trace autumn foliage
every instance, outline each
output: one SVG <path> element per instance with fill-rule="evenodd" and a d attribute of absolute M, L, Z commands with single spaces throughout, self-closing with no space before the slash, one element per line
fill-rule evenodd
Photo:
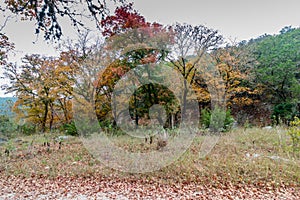
<path fill-rule="evenodd" d="M 69 57 L 62 53 L 59 59 L 43 57 L 36 55 L 26 56 L 23 61 L 24 63 L 21 67 L 21 73 L 19 73 L 17 67 L 14 65 L 9 65 L 5 67 L 6 71 L 5 73 L 7 77 L 9 77 L 11 81 L 10 85 L 4 85 L 3 87 L 9 92 L 15 92 L 18 99 L 14 106 L 13 110 L 17 113 L 17 118 L 28 123 L 38 125 L 43 132 L 47 128 L 51 129 L 60 125 L 71 122 L 72 116 L 71 105 L 72 107 L 70 96 L 72 93 L 72 85 L 74 81 L 71 76 L 75 71 L 76 65 L 71 61 Z"/>
<path fill-rule="evenodd" d="M 104 30 L 102 31 L 103 36 L 109 37 L 114 36 L 114 35 L 123 33 L 131 29 L 145 28 L 152 27 L 157 28 L 161 28 L 162 26 L 161 24 L 155 23 L 146 22 L 146 19 L 140 14 L 135 10 L 133 9 L 133 5 L 131 2 L 130 4 L 124 5 L 120 7 L 116 8 L 114 15 L 110 16 L 108 16 L 100 22 Z"/>
<path fill-rule="evenodd" d="M 123 98 L 123 102 L 129 101 L 130 115 L 137 125 L 145 123 L 149 120 L 149 109 L 156 104 L 162 105 L 167 112 L 167 121 L 164 126 L 169 127 L 180 122 L 180 116 L 186 113 L 186 103 L 190 100 L 187 96 L 187 87 L 191 87 L 194 93 L 192 97 L 197 99 L 199 109 L 212 109 L 212 102 L 216 102 L 230 110 L 238 123 L 243 124 L 250 120 L 254 124 L 262 125 L 269 124 L 273 104 L 270 95 L 274 94 L 274 99 L 282 99 L 282 95 L 289 94 L 288 102 L 284 104 L 293 105 L 293 113 L 297 109 L 299 92 L 297 77 L 292 76 L 293 72 L 285 71 L 287 76 L 291 76 L 292 81 L 288 81 L 286 76 L 282 81 L 277 73 L 270 74 L 265 68 L 269 63 L 268 55 L 263 55 L 270 49 L 265 49 L 264 45 L 270 45 L 272 37 L 261 38 L 256 46 L 256 41 L 251 41 L 247 43 L 220 45 L 224 44 L 222 35 L 218 31 L 202 25 L 176 24 L 169 26 L 148 22 L 130 3 L 117 7 L 114 13 L 105 17 L 99 22 L 105 41 L 102 45 L 88 45 L 87 34 L 81 35 L 79 43 L 71 45 L 62 51 L 59 57 L 54 58 L 37 55 L 29 55 L 24 58 L 21 66 L 6 63 L 7 53 L 13 49 L 13 45 L 4 34 L 0 34 L 0 64 L 4 65 L 6 77 L 11 81 L 9 85 L 1 86 L 9 93 L 14 91 L 18 99 L 14 107 L 18 118 L 27 122 L 38 125 L 43 132 L 72 122 L 72 100 L 86 101 L 93 105 L 99 121 L 104 121 L 115 124 L 115 120 L 120 113 L 113 113 L 112 102 L 114 101 L 112 95 L 116 85 L 128 72 L 139 66 L 143 67 L 139 73 L 150 79 L 152 71 L 158 74 L 163 72 L 159 71 L 157 66 L 169 67 L 177 71 L 185 80 L 181 101 L 175 100 L 174 94 L 165 87 L 152 83 L 144 85 L 137 89 L 129 100 Z M 24 6 L 22 15 L 29 19 L 37 17 L 36 7 L 32 3 L 26 4 L 22 1 L 6 1 L 7 5 L 14 13 L 19 6 Z M 283 36 L 278 37 L 278 48 L 285 47 L 283 55 L 287 54 L 289 45 L 279 42 L 287 35 L 297 35 L 297 30 L 286 29 Z M 297 69 L 296 63 L 297 55 L 286 61 L 287 66 L 278 61 L 276 68 L 290 67 Z M 45 28 L 46 33 L 50 34 L 52 26 L 58 26 L 53 18 L 50 24 L 37 25 Z M 51 6 L 44 2 L 37 7 L 44 8 L 46 13 L 51 11 Z M 136 79 L 132 83 L 139 84 L 141 80 Z M 276 102 L 275 108 L 280 107 L 280 102 Z M 272 80 L 276 80 L 277 85 L 272 85 Z M 267 89 L 266 84 L 272 86 Z"/>

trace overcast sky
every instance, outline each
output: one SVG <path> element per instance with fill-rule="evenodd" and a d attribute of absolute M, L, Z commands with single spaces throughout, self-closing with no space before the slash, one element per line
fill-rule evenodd
<path fill-rule="evenodd" d="M 217 29 L 227 37 L 236 38 L 240 40 L 248 39 L 259 36 L 265 33 L 278 33 L 281 28 L 287 25 L 299 27 L 300 23 L 300 0 L 137 0 L 135 3 L 135 7 L 150 21 L 157 21 L 164 24 L 171 24 L 175 22 L 186 22 L 194 25 L 199 24 L 204 24 L 209 27 Z"/>
<path fill-rule="evenodd" d="M 284 26 L 300 27 L 300 0 L 134 0 L 134 7 L 145 17 L 147 21 L 156 22 L 163 24 L 172 24 L 176 22 L 184 22 L 195 25 L 202 24 L 220 31 L 224 36 L 233 40 L 248 40 L 259 36 L 265 33 L 272 34 L 278 33 Z M 34 24 L 31 22 L 18 21 L 11 19 L 3 31 L 9 36 L 10 40 L 14 42 L 16 46 L 16 54 L 9 57 L 16 62 L 22 56 L 26 54 L 38 53 L 48 55 L 57 55 L 57 53 L 51 44 L 44 43 L 42 35 L 37 39 L 34 33 Z M 64 35 L 74 37 L 75 31 L 68 27 L 63 27 Z M 3 96 L 3 91 L 0 91 L 0 96 Z M 1 23 L 3 20 L 3 16 L 1 16 Z"/>

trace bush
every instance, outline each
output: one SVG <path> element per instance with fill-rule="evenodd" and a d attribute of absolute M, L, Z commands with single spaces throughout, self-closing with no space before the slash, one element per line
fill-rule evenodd
<path fill-rule="evenodd" d="M 202 110 L 201 111 L 201 115 L 200 120 L 201 124 L 204 128 L 208 128 L 210 124 L 211 114 L 209 110 L 208 109 L 204 109 Z"/>
<path fill-rule="evenodd" d="M 106 120 L 99 122 L 101 129 L 104 130 L 105 133 L 114 133 L 115 129 L 114 125 L 113 124 L 110 120 Z"/>
<path fill-rule="evenodd" d="M 216 107 L 212 113 L 209 109 L 204 109 L 201 111 L 201 115 L 200 119 L 201 125 L 205 128 L 209 128 L 213 130 L 211 131 L 229 131 L 232 127 L 233 121 L 234 123 L 234 118 L 232 117 L 230 109 L 227 109 L 227 111 L 225 111 L 220 108 Z"/>
<path fill-rule="evenodd" d="M 277 125 L 281 123 L 288 124 L 292 119 L 293 121 L 293 117 L 296 116 L 297 112 L 296 105 L 292 103 L 284 102 L 286 103 L 281 103 L 274 106 L 272 116 L 273 119 Z"/>
<path fill-rule="evenodd" d="M 62 126 L 62 128 L 65 133 L 65 134 L 75 136 L 79 135 L 78 134 L 75 123 L 74 122 L 73 120 L 71 123 L 65 124 Z"/>
<path fill-rule="evenodd" d="M 99 133 L 101 130 L 100 126 L 98 121 L 94 120 L 86 119 L 82 118 L 84 119 L 78 120 L 72 121 L 72 122 L 63 126 L 66 134 L 74 136 L 78 136 L 79 135 L 83 137 L 87 137 L 95 133 Z"/>
<path fill-rule="evenodd" d="M 7 137 L 9 137 L 10 134 L 16 132 L 17 128 L 17 125 L 13 122 L 11 118 L 10 118 L 6 115 L 0 115 L 0 133 L 2 133 Z"/>
<path fill-rule="evenodd" d="M 231 110 L 229 109 L 227 109 L 225 117 L 224 125 L 224 129 L 227 131 L 231 129 L 234 122 L 235 121 L 232 115 L 231 114 Z"/>
<path fill-rule="evenodd" d="M 24 125 L 20 125 L 18 128 L 21 133 L 26 135 L 30 135 L 36 133 L 36 126 L 32 124 L 28 124 L 26 122 Z"/>
<path fill-rule="evenodd" d="M 294 152 L 299 151 L 300 151 L 300 119 L 297 117 L 295 117 L 293 121 L 291 121 L 290 125 L 291 125 L 288 131 L 289 136 L 290 135 L 292 142 L 292 147 Z"/>

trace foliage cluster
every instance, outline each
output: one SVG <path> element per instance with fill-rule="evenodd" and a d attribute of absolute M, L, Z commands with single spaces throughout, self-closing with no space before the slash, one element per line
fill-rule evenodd
<path fill-rule="evenodd" d="M 202 25 L 176 24 L 169 26 L 147 22 L 145 18 L 133 8 L 133 4 L 123 4 L 116 8 L 114 14 L 108 15 L 104 12 L 106 8 L 103 2 L 86 1 L 89 11 L 98 20 L 97 24 L 103 28 L 104 43 L 97 41 L 94 45 L 89 45 L 88 33 L 81 34 L 78 42 L 72 42 L 62 48 L 61 53 L 58 57 L 45 57 L 38 55 L 26 55 L 21 66 L 6 62 L 7 52 L 14 48 L 5 35 L 1 35 L 1 63 L 4 67 L 6 77 L 10 80 L 9 84 L 2 86 L 8 93 L 14 92 L 18 99 L 13 108 L 18 120 L 25 121 L 26 125 L 24 132 L 29 132 L 31 123 L 43 132 L 59 128 L 72 135 L 77 133 L 73 116 L 73 101 L 79 102 L 81 106 L 79 112 L 88 115 L 91 111 L 95 112 L 100 123 L 105 125 L 109 130 L 114 129 L 117 121 L 122 118 L 125 111 L 115 109 L 117 105 L 126 103 L 128 98 L 119 99 L 118 103 L 114 98 L 117 93 L 130 93 L 133 88 L 127 87 L 121 91 L 114 91 L 116 84 L 131 70 L 142 66 L 136 73 L 148 78 L 155 77 L 155 81 L 160 82 L 163 78 L 159 67 L 169 67 L 180 73 L 185 80 L 181 88 L 173 76 L 173 82 L 168 84 L 181 91 L 179 100 L 167 87 L 156 84 L 142 84 L 142 79 L 131 80 L 134 85 L 143 85 L 135 90 L 129 100 L 129 113 L 136 126 L 144 126 L 151 122 L 149 111 L 155 105 L 161 105 L 166 111 L 166 119 L 162 119 L 163 114 L 159 114 L 157 120 L 166 128 L 173 128 L 180 123 L 182 116 L 187 116 L 189 102 L 196 99 L 199 107 L 202 111 L 201 120 L 203 126 L 218 130 L 229 130 L 233 120 L 232 115 L 240 125 L 246 122 L 262 125 L 268 124 L 272 113 L 276 124 L 282 121 L 287 124 L 299 113 L 300 86 L 299 82 L 300 38 L 300 29 L 285 27 L 277 36 L 265 35 L 247 42 L 235 43 L 219 46 L 223 43 L 223 36 L 215 30 Z M 60 14 L 67 15 L 76 25 L 80 24 L 76 14 L 64 7 L 65 2 L 55 3 L 32 1 L 26 3 L 22 1 L 5 1 L 7 7 L 14 13 L 22 15 L 26 19 L 33 19 L 37 21 L 37 32 L 44 30 L 46 39 L 55 38 L 60 38 L 62 32 L 56 16 Z M 214 101 L 218 102 L 224 111 L 218 109 L 213 111 Z M 195 92 L 189 96 L 188 91 L 189 85 Z"/>

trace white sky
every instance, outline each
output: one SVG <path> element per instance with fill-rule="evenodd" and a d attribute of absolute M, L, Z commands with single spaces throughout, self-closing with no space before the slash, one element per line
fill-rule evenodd
<path fill-rule="evenodd" d="M 300 27 L 300 0 L 134 0 L 134 7 L 145 17 L 147 21 L 153 22 L 155 21 L 165 25 L 177 22 L 184 22 L 195 25 L 199 24 L 203 24 L 211 28 L 219 30 L 225 37 L 238 40 L 246 40 L 257 37 L 265 33 L 272 34 L 278 33 L 284 26 Z M 16 49 L 16 53 L 9 58 L 13 61 L 18 61 L 23 55 L 28 54 L 37 53 L 47 55 L 57 55 L 57 51 L 54 49 L 52 44 L 48 44 L 43 41 L 43 37 L 41 34 L 36 43 L 36 37 L 34 34 L 34 23 L 25 21 L 20 22 L 12 19 L 3 30 L 9 37 L 11 41 L 15 43 Z M 77 34 L 67 23 L 63 28 L 64 35 L 73 37 Z M 3 22 L 4 17 L 0 16 L 0 22 Z M 0 96 L 3 96 L 4 92 L 0 90 Z M 0 84 L 4 83 L 2 79 Z"/>

